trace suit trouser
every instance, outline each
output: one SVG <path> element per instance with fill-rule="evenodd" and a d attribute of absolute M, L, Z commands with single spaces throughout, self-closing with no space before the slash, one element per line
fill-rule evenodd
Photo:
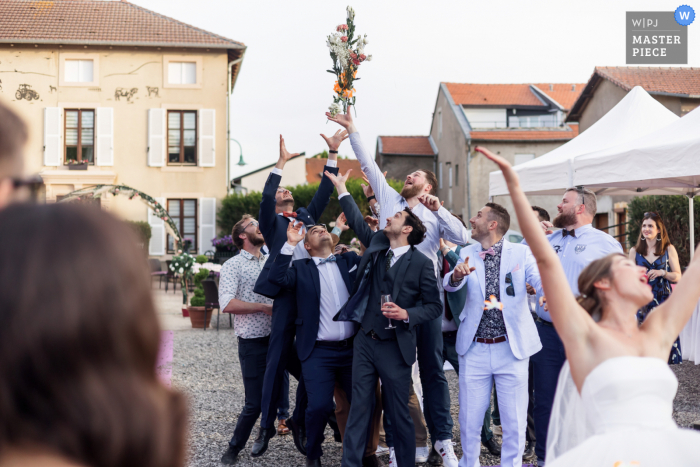
<path fill-rule="evenodd" d="M 352 407 L 352 372 L 353 350 L 351 346 L 339 347 L 317 342 L 309 357 L 302 362 L 302 371 L 307 388 L 308 404 L 306 412 L 306 427 L 307 441 L 306 450 L 308 459 L 313 460 L 320 458 L 322 454 L 321 445 L 324 439 L 324 429 L 329 416 L 334 410 L 333 397 L 336 381 L 340 382 L 348 397 L 348 401 Z"/>
<path fill-rule="evenodd" d="M 442 321 L 442 316 L 417 326 L 417 356 L 421 378 L 421 383 L 423 391 L 425 420 L 433 443 L 439 440 L 445 440 L 452 439 L 453 422 L 450 411 L 450 400 L 449 387 L 444 373 Z"/>
<path fill-rule="evenodd" d="M 459 357 L 456 351 L 456 341 L 457 331 L 448 331 L 443 333 L 443 360 L 448 360 L 450 363 L 459 377 Z M 485 413 L 481 433 L 481 440 L 482 444 L 486 444 L 493 437 L 493 433 L 491 429 L 491 416 L 492 404 L 490 404 Z"/>
<path fill-rule="evenodd" d="M 423 447 L 428 445 L 428 433 L 426 424 L 417 395 L 416 395 L 412 381 L 409 387 L 409 400 L 408 404 L 410 416 L 414 424 L 415 436 L 415 442 L 417 447 Z M 391 430 L 391 422 L 390 417 L 383 417 L 382 422 L 382 427 L 380 433 L 380 441 L 382 441 L 389 447 L 394 447 L 393 437 Z M 388 426 L 389 430 L 384 430 L 384 425 Z"/>
<path fill-rule="evenodd" d="M 535 449 L 540 466 L 546 459 L 546 447 L 548 426 L 560 371 L 566 359 L 564 347 L 562 342 L 553 326 L 549 326 L 537 321 L 536 325 L 543 348 L 531 357 L 533 364 L 535 402 L 533 411 L 537 443 Z"/>
<path fill-rule="evenodd" d="M 526 443 L 535 444 L 537 439 L 535 430 L 534 415 L 535 396 L 534 395 L 534 364 L 531 357 L 528 367 L 528 401 L 527 418 Z"/>
<path fill-rule="evenodd" d="M 480 443 L 480 434 L 484 412 L 489 406 L 494 380 L 497 387 L 503 433 L 503 441 L 501 451 L 501 467 L 522 467 L 522 457 L 525 447 L 525 430 L 527 422 L 527 382 L 528 358 L 518 360 L 513 354 L 508 341 L 496 344 L 486 344 L 473 342 L 465 355 L 459 357 L 461 370 L 459 380 L 460 422 L 463 456 L 459 463 L 460 467 L 479 467 Z"/>
<path fill-rule="evenodd" d="M 356 336 L 354 342 L 352 403 L 346 429 L 343 447 L 342 467 L 360 467 L 366 446 L 372 412 L 371 408 L 375 397 L 377 379 L 381 377 L 385 403 L 384 409 L 394 422 L 394 434 L 396 456 L 398 465 L 410 466 L 415 464 L 415 449 L 414 428 L 408 409 L 408 395 L 411 382 L 411 366 L 404 361 L 397 340 L 381 341 L 372 339 L 361 330 Z"/>
<path fill-rule="evenodd" d="M 297 355 L 294 340 L 296 329 L 295 321 L 296 317 L 296 296 L 291 292 L 282 290 L 276 297 L 273 304 L 273 309 L 270 338 L 264 380 L 262 390 L 262 415 L 260 426 L 267 429 L 274 429 L 275 416 L 282 392 L 285 370 L 299 381 L 297 389 L 296 404 L 292 417 L 297 424 L 303 427 L 305 423 L 305 413 L 307 402 L 307 397 L 301 372 L 301 363 Z"/>
<path fill-rule="evenodd" d="M 375 393 L 375 403 L 372 415 L 364 457 L 373 456 L 376 452 L 379 444 L 382 416 L 382 408 L 380 387 L 377 381 Z M 341 437 L 344 441 L 346 427 L 350 409 L 350 405 L 347 399 L 346 393 L 338 382 L 336 382 L 334 394 L 336 405 L 335 413 Z"/>
<path fill-rule="evenodd" d="M 232 447 L 243 448 L 248 440 L 252 430 L 261 412 L 262 389 L 265 372 L 269 337 L 249 339 L 238 338 L 238 353 L 245 394 L 245 404 L 238 418 L 233 435 L 228 444 Z"/>

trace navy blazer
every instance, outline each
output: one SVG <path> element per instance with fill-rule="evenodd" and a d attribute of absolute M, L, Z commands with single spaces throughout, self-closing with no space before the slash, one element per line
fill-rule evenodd
<path fill-rule="evenodd" d="M 320 319 L 320 300 L 321 288 L 318 268 L 313 259 L 309 258 L 293 261 L 291 267 L 288 266 L 292 255 L 279 254 L 270 269 L 268 279 L 273 285 L 296 292 L 297 312 L 296 326 L 297 352 L 301 361 L 306 360 L 310 355 L 316 343 Z M 341 255 L 336 255 L 336 263 L 349 293 L 351 292 L 357 269 L 362 258 L 352 251 Z"/>
<path fill-rule="evenodd" d="M 281 180 L 281 176 L 270 172 L 262 194 L 262 199 L 258 218 L 259 226 L 269 252 L 269 257 L 255 284 L 254 292 L 267 297 L 274 299 L 280 290 L 279 286 L 273 284 L 268 281 L 269 270 L 282 247 L 287 241 L 287 230 L 290 220 L 276 213 L 276 201 L 275 196 Z M 331 181 L 324 174 L 319 188 L 307 208 L 301 207 L 296 210 L 298 220 L 307 225 L 313 225 L 318 220 L 329 203 L 334 187 Z M 324 172 L 328 170 L 331 174 L 338 174 L 338 167 L 324 166 Z"/>
<path fill-rule="evenodd" d="M 399 264 L 400 269 L 396 275 L 391 294 L 394 301 L 398 306 L 407 310 L 409 317 L 409 323 L 395 321 L 397 340 L 405 363 L 412 366 L 416 359 L 416 326 L 441 316 L 443 307 L 440 297 L 433 261 L 412 246 Z M 340 199 L 340 203 L 349 225 L 359 239 L 367 248 L 359 264 L 351 297 L 336 316 L 335 320 L 361 323 L 367 307 L 371 283 L 371 272 L 378 252 L 388 249 L 391 245 L 383 231 L 373 232 L 367 225 L 352 196 L 345 196 Z"/>

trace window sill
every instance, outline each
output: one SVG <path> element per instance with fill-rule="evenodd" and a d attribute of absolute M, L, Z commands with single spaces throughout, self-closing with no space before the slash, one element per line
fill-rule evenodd
<path fill-rule="evenodd" d="M 196 166 L 164 166 L 160 168 L 162 172 L 169 172 L 192 173 L 197 173 L 205 171 L 202 167 Z"/>

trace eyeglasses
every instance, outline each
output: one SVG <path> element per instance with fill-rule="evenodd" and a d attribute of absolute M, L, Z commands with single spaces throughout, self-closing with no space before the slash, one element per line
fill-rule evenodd
<path fill-rule="evenodd" d="M 255 220 L 253 220 L 246 225 L 243 230 L 245 231 L 249 226 L 254 225 L 252 226 L 257 227 L 259 226 L 259 222 Z"/>
<path fill-rule="evenodd" d="M 284 193 L 290 193 L 288 194 L 292 195 L 292 191 L 289 190 L 281 187 L 278 187 L 277 190 L 277 192 Z"/>
<path fill-rule="evenodd" d="M 575 187 L 577 192 L 581 197 L 581 204 L 585 204 L 585 196 L 586 194 L 583 186 L 577 186 Z"/>
<path fill-rule="evenodd" d="M 506 287 L 506 294 L 509 296 L 515 296 L 513 284 L 512 279 L 512 275 L 510 272 L 506 274 L 505 281 L 506 284 L 511 284 Z"/>
<path fill-rule="evenodd" d="M 25 178 L 11 178 L 12 183 L 15 190 L 25 187 L 29 189 L 32 202 L 37 202 L 39 193 L 44 186 L 44 180 L 38 175 L 33 176 Z"/>

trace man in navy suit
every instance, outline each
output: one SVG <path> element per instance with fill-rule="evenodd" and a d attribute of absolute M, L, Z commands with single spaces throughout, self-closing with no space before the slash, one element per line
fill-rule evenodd
<path fill-rule="evenodd" d="M 367 249 L 360 262 L 351 297 L 338 314 L 336 320 L 353 322 L 362 325 L 353 345 L 352 402 L 344 439 L 342 466 L 353 467 L 361 465 L 374 401 L 377 378 L 381 378 L 385 411 L 392 421 L 396 460 L 399 466 L 409 466 L 414 464 L 416 452 L 414 426 L 409 413 L 408 404 L 412 365 L 416 360 L 416 326 L 440 317 L 442 309 L 433 262 L 414 247 L 424 239 L 426 229 L 421 220 L 409 209 L 399 211 L 389 217 L 384 230 L 374 232 L 367 226 L 361 213 L 345 186 L 348 175 L 338 176 L 326 172 L 338 190 L 340 204 L 350 226 Z M 382 303 L 381 296 L 390 294 L 390 302 Z"/>
<path fill-rule="evenodd" d="M 304 423 L 304 412 L 306 404 L 306 392 L 301 374 L 301 366 L 294 347 L 296 304 L 294 292 L 281 290 L 279 286 L 268 281 L 269 270 L 287 239 L 287 229 L 290 223 L 300 226 L 314 225 L 327 206 L 334 189 L 333 184 L 324 176 L 317 191 L 308 207 L 301 207 L 294 211 L 294 198 L 290 191 L 280 187 L 283 168 L 288 161 L 301 154 L 292 154 L 287 151 L 283 137 L 280 135 L 280 156 L 276 165 L 269 176 L 263 191 L 259 214 L 259 227 L 269 251 L 269 258 L 257 280 L 254 292 L 274 299 L 270 339 L 267 357 L 267 363 L 262 392 L 262 414 L 259 433 L 251 452 L 252 457 L 260 457 L 267 449 L 269 441 L 276 433 L 274 424 L 277 405 L 281 392 L 285 369 L 299 381 L 296 406 L 293 416 L 286 422 L 293 434 L 295 444 L 300 451 L 304 451 L 301 430 Z M 343 132 L 338 131 L 332 138 L 325 138 L 329 145 L 329 158 L 324 170 L 337 174 L 337 151 L 340 144 L 348 136 Z M 295 248 L 292 257 L 298 260 L 309 256 L 303 246 Z"/>
<path fill-rule="evenodd" d="M 351 405 L 353 349 L 352 344 L 358 326 L 353 322 L 333 322 L 333 318 L 348 299 L 357 267 L 362 258 L 353 252 L 334 256 L 332 238 L 325 225 L 308 226 L 305 236 L 300 229 L 290 223 L 287 232 L 287 243 L 283 246 L 270 271 L 268 280 L 279 287 L 296 292 L 297 314 L 297 352 L 301 362 L 303 378 L 307 389 L 308 405 L 306 412 L 307 454 L 307 466 L 321 466 L 323 434 L 326 422 L 333 409 L 333 398 L 335 383 L 339 381 Z M 289 266 L 294 249 L 301 241 L 311 258 L 296 260 Z"/>

